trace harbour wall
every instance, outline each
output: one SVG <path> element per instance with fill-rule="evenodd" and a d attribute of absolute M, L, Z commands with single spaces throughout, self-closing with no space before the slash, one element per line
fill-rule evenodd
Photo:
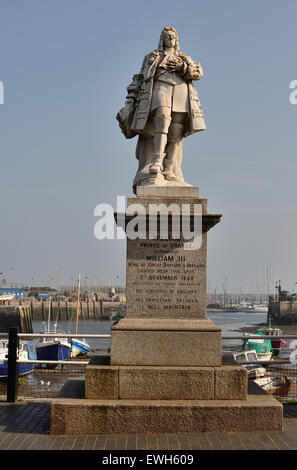
<path fill-rule="evenodd" d="M 32 319 L 31 310 L 29 306 L 20 306 L 16 305 L 14 306 L 0 305 L 0 333 L 8 333 L 9 328 L 17 328 L 18 332 L 23 333 L 33 333 L 32 323 Z"/>
<path fill-rule="evenodd" d="M 78 319 L 81 320 L 103 320 L 107 321 L 111 319 L 112 313 L 117 312 L 119 308 L 123 309 L 124 305 L 119 302 L 106 302 L 102 300 L 96 301 L 91 300 L 89 301 L 80 301 Z M 0 306 L 1 309 L 15 309 L 22 308 L 20 309 L 27 313 L 21 315 L 25 318 L 30 317 L 30 321 L 48 321 L 49 301 L 39 301 L 26 299 L 21 301 L 14 301 L 10 303 L 10 306 Z M 75 321 L 77 313 L 77 302 L 61 301 L 51 301 L 51 321 Z"/>
<path fill-rule="evenodd" d="M 271 317 L 278 325 L 285 324 L 283 325 L 297 324 L 297 301 L 293 300 L 287 300 L 289 301 L 283 300 L 285 301 L 270 301 L 269 304 L 268 316 L 271 315 Z"/>

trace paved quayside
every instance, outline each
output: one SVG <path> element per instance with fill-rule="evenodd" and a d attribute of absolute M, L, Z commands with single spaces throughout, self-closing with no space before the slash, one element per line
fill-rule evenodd
<path fill-rule="evenodd" d="M 128 434 L 112 435 L 55 436 L 49 435 L 50 423 L 50 403 L 26 403 L 8 404 L 4 401 L 0 406 L 0 450 L 128 450 L 297 450 L 297 405 L 284 404 L 284 412 L 283 431 L 274 432 L 224 433 L 217 432 L 213 433 L 177 434 Z"/>

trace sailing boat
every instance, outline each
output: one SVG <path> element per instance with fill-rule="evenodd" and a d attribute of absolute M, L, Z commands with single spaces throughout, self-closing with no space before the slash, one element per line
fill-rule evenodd
<path fill-rule="evenodd" d="M 71 343 L 72 347 L 72 351 L 71 353 L 72 357 L 86 355 L 90 352 L 91 348 L 87 342 L 83 339 L 77 338 L 72 338 L 72 342 Z M 79 315 L 80 297 L 80 275 L 79 273 L 78 283 L 77 304 L 76 316 L 75 333 L 76 335 L 78 332 L 78 319 Z"/>
<path fill-rule="evenodd" d="M 36 346 L 36 354 L 38 360 L 51 360 L 55 361 L 60 360 L 65 360 L 69 358 L 71 353 L 71 345 L 67 338 L 45 338 L 40 338 L 39 342 Z M 51 296 L 49 299 L 49 304 L 48 321 L 47 328 L 40 332 L 41 334 L 54 333 L 65 333 L 65 332 L 57 330 L 57 324 L 55 321 L 53 330 L 50 329 L 51 315 Z M 56 368 L 57 364 L 47 365 L 48 368 Z"/>

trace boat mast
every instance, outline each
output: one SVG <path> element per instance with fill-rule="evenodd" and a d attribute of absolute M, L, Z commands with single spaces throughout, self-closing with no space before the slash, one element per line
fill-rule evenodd
<path fill-rule="evenodd" d="M 227 274 L 225 273 L 223 288 L 224 293 L 223 296 L 224 296 L 223 298 L 223 302 L 225 309 L 227 306 Z"/>
<path fill-rule="evenodd" d="M 77 306 L 76 317 L 76 321 L 75 334 L 77 334 L 78 328 L 78 323 L 79 311 L 80 295 L 80 275 L 79 273 L 78 282 L 77 299 Z"/>
<path fill-rule="evenodd" d="M 49 305 L 48 320 L 48 333 L 50 333 L 50 322 L 51 306 L 51 296 L 49 296 Z"/>

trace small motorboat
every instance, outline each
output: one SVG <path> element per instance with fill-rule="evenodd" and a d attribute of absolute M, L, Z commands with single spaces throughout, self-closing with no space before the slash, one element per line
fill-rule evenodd
<path fill-rule="evenodd" d="M 32 360 L 36 360 L 36 351 L 34 345 L 32 341 L 20 341 L 18 349 L 18 357 L 17 355 L 18 360 L 23 361 Z M 8 339 L 0 339 L 0 378 L 6 378 L 8 375 Z M 30 363 L 22 362 L 18 362 L 18 376 L 23 376 L 32 372 L 34 368 L 34 364 Z"/>
<path fill-rule="evenodd" d="M 273 395 L 282 396 L 286 396 L 288 393 L 290 388 L 291 382 L 287 377 L 288 376 L 281 376 L 277 377 L 273 376 L 265 376 L 267 377 L 259 378 L 255 379 L 254 382 L 258 384 L 264 390 L 268 393 Z"/>
<path fill-rule="evenodd" d="M 259 354 L 254 350 L 247 351 L 242 351 L 234 352 L 233 356 L 236 362 L 240 364 L 246 368 L 248 372 L 248 379 L 252 380 L 260 386 L 264 390 L 268 393 L 273 395 L 282 396 L 286 396 L 288 393 L 290 388 L 291 382 L 286 376 L 277 376 L 265 375 L 267 374 L 266 370 L 261 364 L 257 364 L 257 361 L 260 361 Z"/>
<path fill-rule="evenodd" d="M 244 351 L 234 352 L 233 354 L 234 360 L 247 369 L 248 373 L 248 377 L 249 379 L 253 379 L 257 378 L 264 377 L 266 373 L 266 369 L 260 364 L 256 363 L 261 359 L 259 359 L 256 351 L 255 350 L 251 350 L 249 351 Z M 247 363 L 249 364 L 244 364 Z"/>
<path fill-rule="evenodd" d="M 72 338 L 72 343 L 71 341 L 72 349 L 71 356 L 73 357 L 82 356 L 86 356 L 91 351 L 91 347 L 90 346 L 84 339 L 76 338 Z"/>

